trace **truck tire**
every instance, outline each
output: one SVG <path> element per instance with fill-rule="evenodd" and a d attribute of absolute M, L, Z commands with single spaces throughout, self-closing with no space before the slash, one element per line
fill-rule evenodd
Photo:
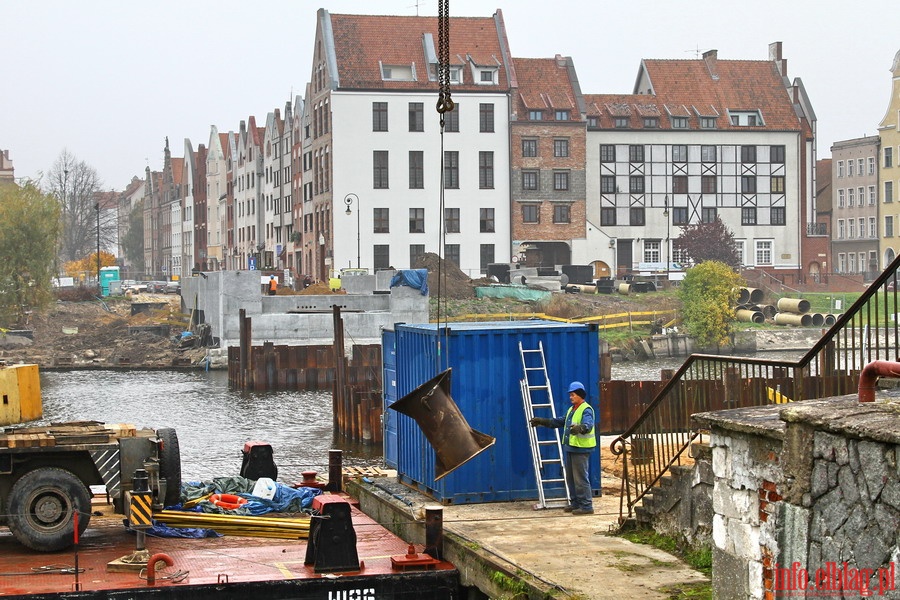
<path fill-rule="evenodd" d="M 157 436 L 160 441 L 159 458 L 160 478 L 166 480 L 166 495 L 163 503 L 168 506 L 180 503 L 181 473 L 180 450 L 179 444 L 175 429 L 169 428 L 157 429 Z"/>
<path fill-rule="evenodd" d="M 80 479 L 69 471 L 59 468 L 45 467 L 30 471 L 17 480 L 8 495 L 8 526 L 18 541 L 29 548 L 40 551 L 59 551 L 74 544 L 74 532 L 73 511 L 79 512 L 79 536 L 87 529 L 91 514 L 90 492 Z"/>

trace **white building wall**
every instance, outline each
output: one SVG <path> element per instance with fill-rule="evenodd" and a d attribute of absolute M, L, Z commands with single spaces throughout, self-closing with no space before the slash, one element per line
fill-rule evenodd
<path fill-rule="evenodd" d="M 208 145 L 206 177 L 207 195 L 207 248 L 209 257 L 218 261 L 220 269 L 225 267 L 222 261 L 224 254 L 223 247 L 225 243 L 224 234 L 224 212 L 226 208 L 225 199 L 227 180 L 224 153 L 220 143 L 219 132 L 215 126 L 211 126 L 210 136 Z"/>
<path fill-rule="evenodd" d="M 440 244 L 440 233 L 443 221 L 440 209 L 441 161 L 441 137 L 439 133 L 439 116 L 434 109 L 434 94 L 339 93 L 331 95 L 334 187 L 333 191 L 334 267 L 338 269 L 357 265 L 357 217 L 360 231 L 360 267 L 373 268 L 373 244 L 390 244 L 390 266 L 405 268 L 409 266 L 410 244 L 425 245 L 425 251 L 443 254 Z M 509 172 L 509 103 L 506 95 L 484 93 L 453 97 L 459 106 L 460 132 L 443 134 L 444 151 L 459 151 L 459 189 L 445 190 L 444 207 L 460 209 L 460 233 L 447 234 L 444 244 L 460 244 L 460 268 L 471 277 L 480 276 L 480 244 L 494 244 L 494 262 L 510 261 Z M 389 151 L 389 189 L 373 189 L 373 153 L 377 150 Z M 409 153 L 412 149 L 424 152 L 424 189 L 409 189 Z M 494 155 L 494 189 L 479 189 L 479 151 L 492 151 Z M 372 102 L 388 102 L 388 132 L 372 132 Z M 409 102 L 422 102 L 424 106 L 424 132 L 409 132 L 408 117 Z M 481 103 L 494 103 L 494 133 L 479 133 L 479 107 Z M 377 208 L 390 208 L 390 233 L 373 234 L 373 209 Z M 425 208 L 425 233 L 409 233 L 409 208 Z M 480 233 L 480 208 L 494 208 L 494 233 Z M 359 196 L 359 216 L 355 200 L 351 215 L 347 217 L 344 199 L 349 192 Z"/>
<path fill-rule="evenodd" d="M 587 217 L 589 223 L 586 243 L 573 245 L 573 263 L 590 257 L 607 256 L 611 264 L 615 264 L 616 251 L 610 240 L 634 240 L 633 250 L 634 268 L 641 262 L 644 240 L 662 240 L 662 260 L 666 258 L 665 239 L 675 240 L 680 234 L 680 228 L 672 223 L 674 207 L 689 207 L 690 223 L 699 222 L 702 207 L 716 207 L 718 214 L 744 249 L 744 265 L 757 266 L 753 250 L 758 241 L 773 241 L 773 267 L 777 269 L 797 269 L 800 264 L 800 238 L 805 226 L 801 221 L 800 138 L 796 132 L 672 131 L 645 132 L 605 130 L 589 131 L 587 135 L 586 161 Z M 688 194 L 674 194 L 671 188 L 675 165 L 671 158 L 672 145 L 688 145 L 687 174 L 689 178 Z M 745 168 L 740 159 L 740 145 L 757 146 L 757 161 L 753 167 L 757 180 L 757 193 L 749 195 L 741 194 L 740 184 Z M 700 161 L 701 144 L 717 146 L 715 173 L 718 177 L 716 195 L 701 194 L 701 176 L 710 173 Z M 741 225 L 741 207 L 748 202 L 748 196 L 754 196 L 757 209 L 757 225 Z M 629 226 L 629 209 L 642 195 L 645 212 L 645 226 Z M 610 206 L 613 197 L 617 207 L 617 226 L 601 226 L 601 206 Z M 612 173 L 613 167 L 619 194 L 600 194 L 601 175 Z M 643 170 L 638 170 L 629 163 L 629 145 L 644 146 Z M 772 205 L 786 207 L 786 225 L 771 226 L 768 219 Z M 782 200 L 770 191 L 770 175 L 785 175 L 785 192 Z M 609 144 L 616 145 L 616 164 L 600 163 L 600 146 Z M 645 193 L 629 194 L 629 176 L 643 174 L 645 178 Z M 785 146 L 785 161 L 783 165 L 769 163 L 769 146 Z M 669 225 L 664 214 L 667 197 L 669 209 Z"/>

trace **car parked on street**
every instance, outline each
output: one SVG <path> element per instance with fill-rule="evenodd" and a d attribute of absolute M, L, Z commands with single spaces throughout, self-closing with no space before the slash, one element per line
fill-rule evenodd
<path fill-rule="evenodd" d="M 147 286 L 146 291 L 149 293 L 165 293 L 166 291 L 167 281 L 151 281 L 147 282 Z"/>
<path fill-rule="evenodd" d="M 164 293 L 171 294 L 180 294 L 181 288 L 180 281 L 170 281 L 166 283 Z"/>

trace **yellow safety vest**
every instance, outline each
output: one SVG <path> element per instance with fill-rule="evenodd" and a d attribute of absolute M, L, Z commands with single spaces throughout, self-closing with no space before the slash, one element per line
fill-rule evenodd
<path fill-rule="evenodd" d="M 592 448 L 596 447 L 596 439 L 593 427 L 587 434 L 573 434 L 567 431 L 568 439 L 568 444 L 573 447 L 584 448 Z M 588 402 L 583 402 L 575 409 L 570 422 L 570 425 L 580 424 L 584 412 L 588 407 Z M 574 410 L 570 407 L 565 418 L 568 420 L 569 414 Z"/>

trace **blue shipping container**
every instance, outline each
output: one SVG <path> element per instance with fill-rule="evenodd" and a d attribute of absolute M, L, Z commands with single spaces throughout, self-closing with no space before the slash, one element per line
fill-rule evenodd
<path fill-rule="evenodd" d="M 389 465 L 394 460 L 400 480 L 445 503 L 466 503 L 536 499 L 538 495 L 520 386 L 524 373 L 518 344 L 521 340 L 524 349 L 536 349 L 542 344 L 558 417 L 564 416 L 570 405 L 566 391 L 572 380 L 582 381 L 587 388 L 589 401 L 599 419 L 599 338 L 595 326 L 540 320 L 509 322 L 453 323 L 438 328 L 437 324 L 400 324 L 383 334 L 384 353 L 394 348 L 396 395 L 388 401 L 388 375 L 385 371 L 385 413 L 386 417 L 385 460 Z M 438 481 L 434 480 L 435 453 L 414 419 L 389 409 L 389 405 L 447 368 L 452 368 L 451 395 L 471 428 L 496 438 L 494 445 Z M 595 496 L 600 494 L 599 447 L 591 462 L 591 481 Z M 395 438 L 387 428 L 396 426 Z"/>

